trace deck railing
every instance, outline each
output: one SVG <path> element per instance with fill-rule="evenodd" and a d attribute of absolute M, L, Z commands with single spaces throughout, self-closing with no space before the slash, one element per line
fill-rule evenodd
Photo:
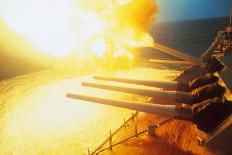
<path fill-rule="evenodd" d="M 134 112 L 136 113 L 132 113 L 132 114 L 126 121 L 124 117 L 124 121 L 123 124 L 119 127 L 112 133 L 110 129 L 109 136 L 110 137 L 108 137 L 98 146 L 92 151 L 91 152 L 88 148 L 88 154 L 90 155 L 97 154 L 106 150 L 112 150 L 114 146 L 121 144 L 121 143 L 126 141 L 134 137 L 136 137 L 146 132 L 147 130 L 142 131 L 138 132 L 137 123 L 135 120 L 138 116 L 138 112 Z M 133 122 L 134 126 L 134 133 L 130 136 L 117 142 L 113 144 L 113 139 L 116 134 L 122 129 L 124 128 L 126 131 L 127 125 L 131 122 Z M 104 147 L 108 142 L 109 146 L 105 147 Z"/>
<path fill-rule="evenodd" d="M 109 136 L 105 140 L 92 151 L 91 152 L 88 148 L 88 155 L 91 155 L 98 154 L 104 151 L 108 150 L 112 150 L 114 146 L 116 146 L 135 137 L 137 137 L 147 132 L 148 131 L 147 129 L 143 129 L 143 130 L 138 132 L 138 130 L 137 121 L 134 119 L 138 119 L 138 116 L 139 112 L 135 112 L 137 113 L 132 113 L 132 114 L 126 121 L 124 117 L 124 121 L 123 124 L 119 127 L 112 133 L 110 129 Z M 118 135 L 120 130 L 121 131 L 124 127 L 125 132 L 128 125 L 129 126 L 130 123 L 132 123 L 134 128 L 134 131 L 132 131 L 132 134 L 127 131 L 126 135 L 131 135 L 129 136 L 124 136 L 126 137 L 113 143 L 113 139 L 117 133 Z M 160 123 L 155 125 L 155 128 L 158 128 L 168 123 L 174 119 L 171 118 L 169 118 L 161 122 Z M 103 146 L 107 145 L 106 146 L 106 147 Z"/>

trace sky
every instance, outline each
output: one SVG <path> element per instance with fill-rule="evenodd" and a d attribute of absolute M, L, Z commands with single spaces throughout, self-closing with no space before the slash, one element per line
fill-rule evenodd
<path fill-rule="evenodd" d="M 160 10 L 157 19 L 159 21 L 167 21 L 186 20 L 208 18 L 218 17 L 227 16 L 229 15 L 230 6 L 232 6 L 232 0 L 157 0 L 158 5 L 160 6 Z"/>

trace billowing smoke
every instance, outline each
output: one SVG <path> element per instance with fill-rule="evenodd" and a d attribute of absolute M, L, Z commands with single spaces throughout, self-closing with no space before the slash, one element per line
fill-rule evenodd
<path fill-rule="evenodd" d="M 27 40 L 39 51 L 46 52 L 56 56 L 71 56 L 83 64 L 91 58 L 96 57 L 102 60 L 112 61 L 113 59 L 132 60 L 134 59 L 133 50 L 139 47 L 149 46 L 153 46 L 153 39 L 148 32 L 149 24 L 156 19 L 154 19 L 158 9 L 156 2 L 153 0 L 87 0 L 41 0 L 37 1 L 29 0 L 2 0 L 0 8 L 0 12 L 3 19 L 9 26 L 12 30 L 21 35 Z"/>

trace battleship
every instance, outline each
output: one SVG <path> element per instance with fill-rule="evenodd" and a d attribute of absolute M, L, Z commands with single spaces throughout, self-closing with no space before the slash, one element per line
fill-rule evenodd
<path fill-rule="evenodd" d="M 125 148 L 124 143 L 136 142 L 140 135 L 146 135 L 159 143 L 151 147 L 161 148 L 158 146 L 165 144 L 169 146 L 164 148 L 173 150 L 174 144 L 164 143 L 165 139 L 160 138 L 159 133 L 159 128 L 168 128 L 167 125 L 175 120 L 180 120 L 180 122 L 190 123 L 194 127 L 195 135 L 193 139 L 197 141 L 198 146 L 192 148 L 198 149 L 202 147 L 215 153 L 224 154 L 231 154 L 230 141 L 232 137 L 232 85 L 231 81 L 232 71 L 231 59 L 232 51 L 232 26 L 231 22 L 232 10 L 231 8 L 229 24 L 220 30 L 209 48 L 199 57 L 195 57 L 184 52 L 179 51 L 156 42 L 153 48 L 173 56 L 179 59 L 178 61 L 172 60 L 162 60 L 150 59 L 149 62 L 167 65 L 178 64 L 184 66 L 189 66 L 173 81 L 166 81 L 146 80 L 133 78 L 133 79 L 118 77 L 94 76 L 93 78 L 98 81 L 108 81 L 116 83 L 144 86 L 145 87 L 134 88 L 126 86 L 117 85 L 103 84 L 96 82 L 89 82 L 83 81 L 81 86 L 99 89 L 134 94 L 151 98 L 152 102 L 142 103 L 143 102 L 115 100 L 108 98 L 95 97 L 90 95 L 79 94 L 72 92 L 67 92 L 66 97 L 77 100 L 84 100 L 90 102 L 129 109 L 137 111 L 127 121 L 114 132 L 110 132 L 110 136 L 94 150 L 88 150 L 88 154 L 122 154 L 124 150 L 132 154 L 138 154 L 138 150 L 142 154 L 158 154 L 153 152 L 148 152 L 145 150 L 150 149 L 151 142 L 143 146 L 135 146 L 142 149 Z M 114 143 L 113 136 L 117 135 L 122 128 L 127 127 L 127 122 L 134 119 L 142 112 L 165 116 L 169 118 L 158 124 L 149 122 L 144 125 L 148 128 L 138 133 L 137 128 L 144 123 L 141 121 L 136 123 L 135 128 L 135 134 L 128 138 L 122 138 L 122 140 Z M 192 152 L 179 152 L 179 154 L 188 154 Z M 128 124 L 129 128 L 135 127 Z M 179 148 L 184 150 L 184 147 Z M 175 130 L 171 128 L 168 130 Z"/>

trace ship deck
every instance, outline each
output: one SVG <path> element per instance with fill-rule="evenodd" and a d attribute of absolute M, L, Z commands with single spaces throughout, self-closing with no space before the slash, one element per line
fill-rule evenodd
<path fill-rule="evenodd" d="M 227 129 L 229 131 L 225 131 L 231 133 L 232 129 L 232 121 L 231 117 L 226 120 L 223 123 L 219 128 L 211 133 L 207 134 L 197 129 L 195 125 L 191 123 L 186 121 L 176 120 L 172 120 L 155 129 L 156 136 L 151 136 L 146 132 L 136 137 L 132 138 L 117 145 L 111 149 L 105 149 L 103 152 L 99 151 L 99 154 L 118 154 L 122 155 L 125 154 L 142 155 L 140 154 L 149 155 L 163 154 L 168 155 L 177 154 L 182 155 L 197 154 L 201 154 L 210 155 L 220 153 L 216 151 L 206 147 L 200 146 L 198 138 L 205 139 L 206 141 L 219 135 L 222 131 Z M 137 124 L 140 131 L 148 130 L 147 129 L 149 122 L 154 122 L 152 123 L 158 124 L 169 118 L 167 118 L 153 114 L 144 113 L 140 113 L 137 119 Z M 197 68 L 192 71 L 185 73 L 192 76 L 179 76 L 176 80 L 184 81 L 188 81 L 197 76 L 200 72 L 201 68 Z M 129 130 L 133 131 L 121 130 L 114 138 L 118 141 L 122 140 L 133 132 L 134 126 L 132 125 Z M 232 100 L 232 95 L 230 89 L 227 88 L 227 91 L 225 95 L 226 99 Z M 160 104 L 164 104 L 164 99 L 161 101 L 158 99 L 152 99 L 151 102 Z M 225 79 L 220 78 L 219 83 L 225 86 Z M 174 102 L 167 100 L 165 103 L 168 104 L 175 104 Z M 225 76 L 224 76 L 224 78 L 230 78 Z M 225 143 L 222 140 L 221 143 Z"/>
<path fill-rule="evenodd" d="M 172 121 L 156 129 L 156 136 L 152 137 L 145 133 L 139 136 L 122 143 L 112 148 L 112 150 L 107 150 L 101 153 L 104 154 L 121 154 L 121 155 L 125 154 L 142 155 L 142 154 L 147 155 L 162 154 L 166 155 L 177 154 L 182 155 L 197 154 L 201 154 L 210 155 L 214 153 L 207 149 L 198 145 L 197 142 L 197 135 L 194 127 L 191 123 L 183 121 L 176 120 L 172 120 Z M 165 118 L 155 115 L 149 114 L 145 114 L 139 121 L 144 122 L 141 128 L 146 129 L 148 121 L 156 122 L 158 123 Z M 118 139 L 123 138 L 123 136 L 119 136 Z"/>

